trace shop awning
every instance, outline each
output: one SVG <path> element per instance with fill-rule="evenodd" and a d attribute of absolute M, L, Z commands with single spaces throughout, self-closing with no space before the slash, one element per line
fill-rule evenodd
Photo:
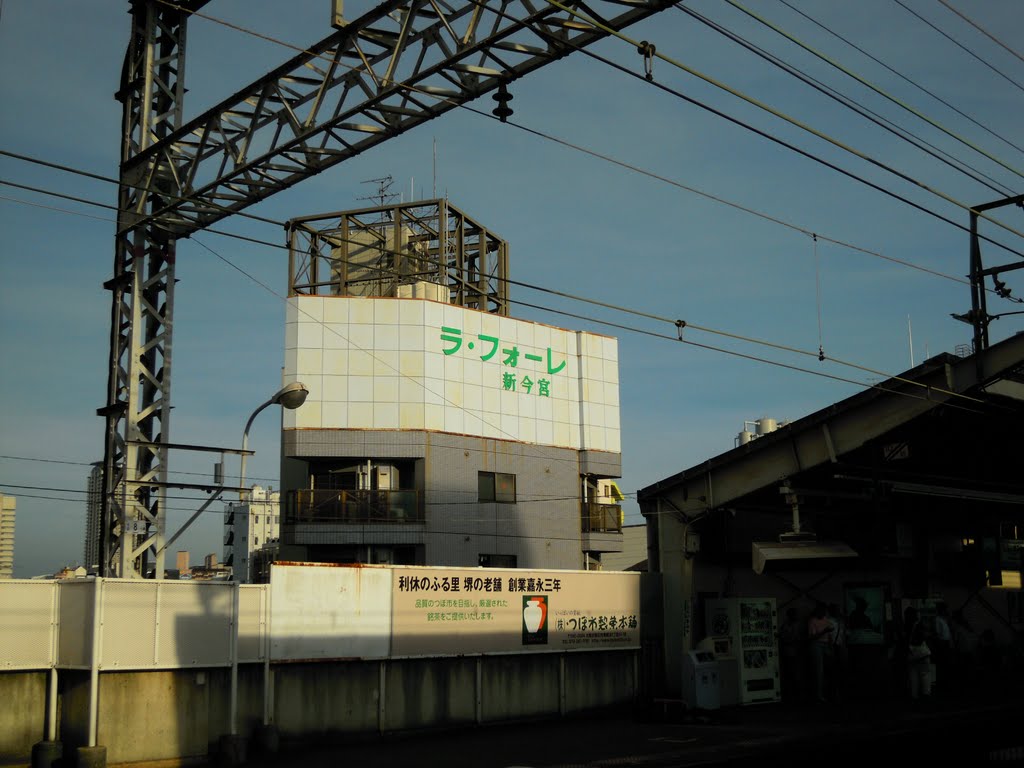
<path fill-rule="evenodd" d="M 842 542 L 779 542 L 752 542 L 752 566 L 755 573 L 762 574 L 769 563 L 778 564 L 800 562 L 810 564 L 806 561 L 858 557 L 857 552 L 848 545 Z"/>

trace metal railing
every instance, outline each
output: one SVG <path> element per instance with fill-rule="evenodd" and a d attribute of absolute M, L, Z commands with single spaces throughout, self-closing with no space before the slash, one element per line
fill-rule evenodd
<path fill-rule="evenodd" d="M 582 532 L 598 532 L 621 533 L 622 527 L 622 511 L 620 505 L 592 503 L 581 503 L 581 510 Z"/>
<path fill-rule="evenodd" d="M 378 523 L 421 523 L 425 520 L 419 501 L 418 492 L 414 490 L 296 490 L 288 493 L 284 524 L 334 523 L 339 524 Z"/>

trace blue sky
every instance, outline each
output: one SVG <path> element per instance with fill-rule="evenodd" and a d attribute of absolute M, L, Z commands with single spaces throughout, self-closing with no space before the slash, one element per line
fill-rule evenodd
<path fill-rule="evenodd" d="M 843 382 L 528 308 L 513 309 L 520 317 L 619 336 L 624 488 L 628 493 L 730 448 L 745 419 L 796 419 L 910 366 L 909 318 L 916 362 L 970 341 L 970 327 L 949 317 L 970 307 L 967 285 L 887 261 L 866 250 L 962 278 L 969 266 L 965 232 L 588 57 L 576 53 L 513 84 L 512 121 L 821 235 L 817 246 L 802 232 L 460 109 L 248 209 L 275 220 L 363 206 L 374 187 L 362 181 L 392 174 L 397 192 L 431 195 L 436 140 L 438 192 L 510 242 L 513 278 L 700 326 L 817 352 L 881 372 L 871 373 L 687 328 L 686 339 L 854 380 Z M 897 139 L 673 8 L 624 32 L 632 39 L 655 42 L 658 52 L 739 90 L 960 202 L 978 204 L 1022 191 L 1023 154 L 997 137 L 1019 144 L 1024 115 L 1024 62 L 934 0 L 899 0 L 997 69 L 993 71 L 891 0 L 746 2 L 773 23 L 1015 170 L 1001 166 L 865 88 L 727 3 L 695 0 L 685 4 L 991 177 L 997 192 Z M 94 414 L 105 398 L 110 305 L 102 284 L 113 272 L 113 226 L 109 211 L 2 185 L 0 205 L 0 491 L 18 496 L 16 576 L 41 574 L 82 559 L 87 464 L 102 458 L 103 421 Z M 129 29 L 128 2 L 82 3 L 51 0 L 6 0 L 0 15 L 0 149 L 116 178 L 121 106 L 114 100 Z M 277 388 L 283 357 L 283 302 L 191 240 L 179 243 L 171 433 L 174 442 L 237 446 L 248 414 Z M 292 50 L 197 17 L 189 26 L 186 118 L 192 117 L 290 57 Z M 966 226 L 967 212 L 659 60 L 654 63 L 655 80 Z M 305 47 L 329 35 L 329 0 L 293 2 L 212 0 L 205 14 Z M 116 187 L 0 155 L 0 180 L 114 204 Z M 202 233 L 194 238 L 284 295 L 287 258 L 281 250 Z M 1021 54 L 1024 11 L 1015 0 L 949 3 Z M 672 336 L 671 325 L 515 288 L 513 298 Z M 268 412 L 253 427 L 248 477 L 277 485 L 277 416 Z M 195 561 L 221 549 L 221 515 L 210 513 L 180 540 Z M 982 124 L 977 126 L 791 10 L 801 10 Z M 628 42 L 607 40 L 593 50 L 637 72 L 643 61 Z M 234 217 L 220 228 L 283 244 L 282 230 Z M 169 469 L 182 481 L 210 471 L 209 458 L 174 454 Z M 174 491 L 168 528 L 173 531 L 202 501 Z M 993 321 L 995 340 L 1021 330 L 1020 315 Z M 983 232 L 1024 252 L 1022 239 L 986 223 Z M 1024 232 L 1021 209 L 1003 209 L 998 218 Z M 987 244 L 987 264 L 1020 258 Z M 1017 305 L 991 297 L 990 312 L 1016 311 Z M 1008 286 L 1024 297 L 1024 279 L 1010 272 Z M 347 2 L 352 18 L 371 4 Z M 640 521 L 635 502 L 626 503 L 630 522 Z"/>

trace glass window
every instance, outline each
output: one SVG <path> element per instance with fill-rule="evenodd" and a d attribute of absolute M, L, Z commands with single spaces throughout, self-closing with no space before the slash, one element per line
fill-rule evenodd
<path fill-rule="evenodd" d="M 505 554 L 493 554 L 481 553 L 478 558 L 478 564 L 482 567 L 505 568 L 517 568 L 517 556 Z"/>
<path fill-rule="evenodd" d="M 478 472 L 478 481 L 479 501 L 484 502 L 491 502 L 495 500 L 495 492 L 494 473 L 488 472 Z"/>
<path fill-rule="evenodd" d="M 515 503 L 516 499 L 515 474 L 488 472 L 478 472 L 479 502 Z"/>

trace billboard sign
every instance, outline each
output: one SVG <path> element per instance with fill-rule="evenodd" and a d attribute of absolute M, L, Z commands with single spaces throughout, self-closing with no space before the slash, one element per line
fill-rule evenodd
<path fill-rule="evenodd" d="M 585 450 L 620 452 L 618 345 L 615 338 L 506 317 L 426 299 L 377 297 L 297 296 L 289 299 L 286 328 L 285 381 L 302 381 L 310 391 L 302 408 L 284 411 L 284 429 L 376 429 L 429 430 Z"/>
<path fill-rule="evenodd" d="M 391 656 L 456 655 L 468 654 L 640 648 L 639 620 L 640 616 L 639 574 L 616 572 L 554 571 L 530 571 L 523 569 L 393 567 Z"/>

